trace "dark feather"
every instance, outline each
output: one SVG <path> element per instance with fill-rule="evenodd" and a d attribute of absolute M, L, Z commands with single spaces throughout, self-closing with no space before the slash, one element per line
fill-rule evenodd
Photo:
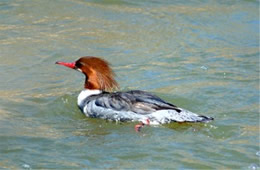
<path fill-rule="evenodd" d="M 142 91 L 136 90 L 135 91 L 121 92 L 116 92 L 112 93 L 104 92 L 100 94 L 96 95 L 89 96 L 84 102 L 85 103 L 84 105 L 91 101 L 95 100 L 95 104 L 98 106 L 106 108 L 110 108 L 114 110 L 123 111 L 132 111 L 136 113 L 145 115 L 160 110 L 174 110 L 178 112 L 182 111 L 175 106 L 175 105 L 168 103 L 164 101 L 160 98 L 150 93 Z"/>

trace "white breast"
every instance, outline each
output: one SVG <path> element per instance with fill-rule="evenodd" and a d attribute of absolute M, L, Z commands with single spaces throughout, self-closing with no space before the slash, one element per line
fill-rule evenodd
<path fill-rule="evenodd" d="M 90 96 L 92 95 L 96 95 L 101 93 L 103 91 L 97 90 L 92 90 L 84 89 L 86 90 L 82 90 L 80 94 L 78 96 L 77 102 L 78 106 L 80 106 L 84 100 L 85 99 Z"/>

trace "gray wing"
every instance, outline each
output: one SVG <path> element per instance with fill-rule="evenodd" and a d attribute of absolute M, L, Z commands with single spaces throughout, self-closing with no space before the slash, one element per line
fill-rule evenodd
<path fill-rule="evenodd" d="M 100 94 L 87 97 L 84 102 L 84 106 L 80 107 L 85 114 L 92 117 L 97 117 L 105 119 L 117 120 L 121 121 L 136 120 L 134 121 L 140 120 L 147 116 L 150 120 L 161 123 L 168 123 L 172 121 L 179 122 L 207 122 L 213 120 L 213 118 L 201 115 L 196 114 L 186 110 L 179 108 L 172 104 L 168 103 L 164 101 L 160 98 L 154 95 L 147 92 L 141 91 L 130 91 L 126 92 L 120 92 L 110 93 L 104 92 Z"/>
<path fill-rule="evenodd" d="M 141 91 L 136 91 L 138 90 L 134 91 L 109 93 L 104 92 L 98 95 L 95 95 L 88 97 L 89 102 L 94 100 L 96 106 L 102 107 L 105 109 L 109 109 L 121 111 L 130 111 L 134 112 L 138 114 L 146 115 L 159 110 L 174 110 L 177 112 L 181 112 L 181 110 L 174 105 L 171 104 L 164 101 L 160 98 L 154 95 L 147 92 Z"/>

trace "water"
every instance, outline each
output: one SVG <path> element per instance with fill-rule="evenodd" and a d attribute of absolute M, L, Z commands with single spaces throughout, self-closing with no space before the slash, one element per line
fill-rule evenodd
<path fill-rule="evenodd" d="M 201 0 L 175 1 L 101 0 L 97 1 L 77 0 L 38 1 L 28 0 L 0 0 L 0 145 L 0 167 L 9 169 L 68 168 L 124 168 L 159 169 L 164 168 L 191 169 L 260 169 L 259 126 L 259 2 L 254 0 L 206 1 Z M 76 97 L 83 87 L 83 77 L 80 73 L 55 65 L 55 61 L 73 61 L 84 55 L 100 56 L 111 62 L 122 90 L 137 89 L 150 91 L 168 101 L 191 111 L 214 117 L 215 121 L 208 124 L 172 124 L 165 126 L 145 127 L 140 134 L 134 131 L 134 123 L 116 123 L 87 118 L 80 112 L 76 105 Z"/>

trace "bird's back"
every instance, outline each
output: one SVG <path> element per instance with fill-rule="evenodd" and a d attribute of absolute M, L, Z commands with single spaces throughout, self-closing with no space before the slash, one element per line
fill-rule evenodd
<path fill-rule="evenodd" d="M 79 107 L 87 116 L 113 120 L 118 121 L 140 121 L 148 119 L 152 122 L 161 123 L 169 123 L 173 121 L 178 122 L 205 122 L 213 119 L 205 116 L 200 116 L 196 114 L 178 107 L 172 104 L 166 102 L 157 96 L 147 92 L 138 90 L 132 90 L 134 91 L 122 92 L 113 92 L 115 93 L 101 92 L 101 93 L 88 96 L 82 101 Z"/>

